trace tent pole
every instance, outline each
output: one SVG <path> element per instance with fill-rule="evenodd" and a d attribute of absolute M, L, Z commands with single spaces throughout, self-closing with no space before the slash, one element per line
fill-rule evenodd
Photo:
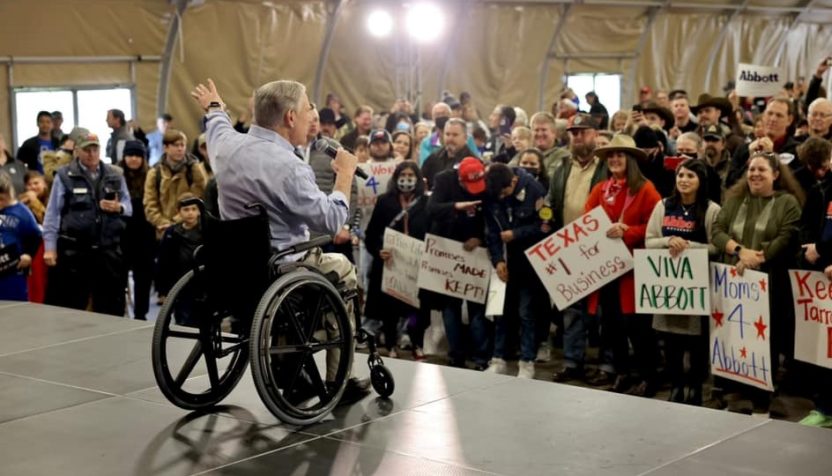
<path fill-rule="evenodd" d="M 329 0 L 327 3 L 327 18 L 326 29 L 324 39 L 319 56 L 312 90 L 312 95 L 316 104 L 321 104 L 321 89 L 323 76 L 330 51 L 335 29 L 336 23 L 347 0 Z"/>
<path fill-rule="evenodd" d="M 156 107 L 156 118 L 165 112 L 172 68 L 173 50 L 179 36 L 180 26 L 180 20 L 187 7 L 188 0 L 175 0 L 175 13 L 172 18 L 163 53 L 160 68 L 159 82 Z"/>

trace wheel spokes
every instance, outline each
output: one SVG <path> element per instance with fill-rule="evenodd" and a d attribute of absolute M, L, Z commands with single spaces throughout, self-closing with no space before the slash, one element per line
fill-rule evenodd
<path fill-rule="evenodd" d="M 185 381 L 193 370 L 202 353 L 202 342 L 197 340 L 184 364 L 180 370 L 175 380 L 175 383 L 178 388 L 181 388 Z"/>

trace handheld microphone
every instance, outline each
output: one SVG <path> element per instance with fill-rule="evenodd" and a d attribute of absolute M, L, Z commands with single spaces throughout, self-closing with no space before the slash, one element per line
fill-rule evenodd
<path fill-rule="evenodd" d="M 332 146 L 329 142 L 324 139 L 317 139 L 313 144 L 313 149 L 318 152 L 324 153 L 325 154 L 333 159 L 335 159 L 338 149 Z M 369 178 L 366 172 L 362 169 L 360 167 L 356 167 L 355 171 L 355 175 L 365 180 Z"/>

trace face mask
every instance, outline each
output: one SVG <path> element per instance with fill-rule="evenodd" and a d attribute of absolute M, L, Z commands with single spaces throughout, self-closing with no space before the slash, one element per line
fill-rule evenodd
<path fill-rule="evenodd" d="M 396 129 L 399 130 L 405 131 L 409 131 L 410 127 L 410 125 L 408 122 L 402 121 L 397 124 Z"/>
<path fill-rule="evenodd" d="M 522 167 L 524 170 L 533 176 L 537 177 L 539 170 L 537 167 Z"/>
<path fill-rule="evenodd" d="M 450 117 L 440 117 L 435 119 L 435 123 L 438 130 L 444 130 L 444 128 L 449 118 Z"/>
<path fill-rule="evenodd" d="M 409 193 L 414 191 L 416 186 L 416 177 L 402 177 L 397 180 L 397 186 L 399 191 L 403 193 Z"/>

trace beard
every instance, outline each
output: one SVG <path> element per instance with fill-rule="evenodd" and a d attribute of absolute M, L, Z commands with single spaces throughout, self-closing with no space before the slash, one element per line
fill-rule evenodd
<path fill-rule="evenodd" d="M 570 147 L 570 151 L 574 157 L 586 158 L 590 158 L 594 152 L 596 146 L 592 143 L 588 144 L 574 144 Z"/>

